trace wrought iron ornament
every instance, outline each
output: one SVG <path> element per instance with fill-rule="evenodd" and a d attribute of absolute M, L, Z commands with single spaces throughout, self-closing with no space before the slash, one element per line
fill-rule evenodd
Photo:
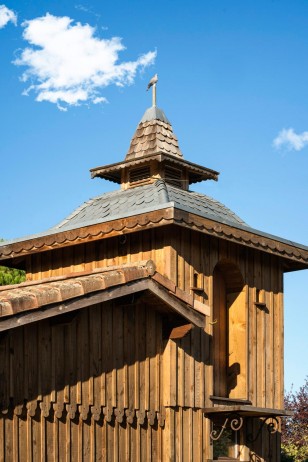
<path fill-rule="evenodd" d="M 232 430 L 237 432 L 238 431 L 242 428 L 243 424 L 243 419 L 240 415 L 236 414 L 231 414 L 226 417 L 226 418 L 223 425 L 222 425 L 220 430 L 213 429 L 210 434 L 211 440 L 215 441 L 219 440 L 223 433 L 228 427 L 229 426 Z"/>

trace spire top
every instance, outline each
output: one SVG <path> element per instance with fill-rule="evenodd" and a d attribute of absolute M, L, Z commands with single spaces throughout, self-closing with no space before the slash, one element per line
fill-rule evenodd
<path fill-rule="evenodd" d="M 152 107 L 156 107 L 156 84 L 158 81 L 158 74 L 156 73 L 151 79 L 147 87 L 147 92 L 152 86 Z"/>

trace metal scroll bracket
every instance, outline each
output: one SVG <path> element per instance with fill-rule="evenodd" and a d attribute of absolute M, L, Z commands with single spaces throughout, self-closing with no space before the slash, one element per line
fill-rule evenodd
<path fill-rule="evenodd" d="M 214 442 L 220 439 L 226 429 L 230 428 L 232 430 L 236 432 L 242 428 L 244 422 L 244 418 L 238 414 L 234 413 L 226 416 L 223 424 L 216 429 L 211 430 L 210 437 Z M 263 428 L 266 426 L 268 433 L 271 435 L 275 434 L 279 429 L 279 423 L 278 419 L 274 416 L 269 416 L 263 420 L 258 430 L 255 435 L 251 434 L 253 433 L 247 434 L 247 442 L 252 443 L 256 441 L 262 432 Z M 213 422 L 214 426 L 216 424 Z"/>
<path fill-rule="evenodd" d="M 226 429 L 229 428 L 236 432 L 240 430 L 242 428 L 243 424 L 243 417 L 235 413 L 227 416 L 222 426 L 220 426 L 220 429 L 212 429 L 211 433 L 210 434 L 210 438 L 214 441 L 216 441 L 220 439 Z"/>
<path fill-rule="evenodd" d="M 258 430 L 255 435 L 251 434 L 253 433 L 247 434 L 246 440 L 247 438 L 247 442 L 252 443 L 256 441 L 262 432 L 263 428 L 267 425 L 267 430 L 270 436 L 271 435 L 276 434 L 279 429 L 279 423 L 278 419 L 274 416 L 269 416 L 263 420 Z"/>

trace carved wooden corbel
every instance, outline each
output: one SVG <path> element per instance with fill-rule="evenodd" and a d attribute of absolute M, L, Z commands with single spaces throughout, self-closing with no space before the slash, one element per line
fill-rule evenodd
<path fill-rule="evenodd" d="M 57 403 L 53 403 L 53 407 L 55 414 L 55 415 L 58 419 L 62 418 L 62 416 L 64 408 L 64 403 L 62 402 L 55 402 Z"/>
<path fill-rule="evenodd" d="M 155 424 L 156 412 L 154 410 L 151 410 L 147 411 L 147 416 L 149 424 L 152 426 Z"/>
<path fill-rule="evenodd" d="M 143 425 L 145 420 L 146 414 L 147 413 L 143 410 L 137 410 L 136 414 L 137 416 L 137 420 L 139 425 Z"/>
<path fill-rule="evenodd" d="M 111 422 L 113 413 L 113 408 L 108 406 L 106 407 L 104 407 L 103 410 L 104 415 L 107 422 Z"/>
<path fill-rule="evenodd" d="M 75 418 L 77 410 L 77 405 L 73 403 L 71 404 L 66 404 L 66 410 L 70 419 L 73 420 Z"/>
<path fill-rule="evenodd" d="M 42 414 L 44 418 L 48 418 L 50 413 L 50 407 L 51 407 L 49 402 L 47 401 L 43 401 L 39 403 L 39 405 L 41 410 L 41 414 Z"/>
<path fill-rule="evenodd" d="M 123 421 L 124 413 L 124 409 L 120 409 L 116 408 L 114 411 L 114 412 L 116 419 L 117 422 L 122 423 Z"/>
<path fill-rule="evenodd" d="M 14 414 L 18 416 L 21 416 L 23 414 L 24 410 L 24 406 L 23 404 L 21 405 L 16 405 L 14 409 Z"/>
<path fill-rule="evenodd" d="M 135 411 L 130 409 L 126 409 L 125 413 L 126 417 L 127 423 L 132 424 L 133 424 L 135 415 Z"/>
<path fill-rule="evenodd" d="M 163 406 L 160 411 L 160 412 L 157 413 L 157 415 L 158 423 L 160 427 L 164 427 L 165 423 L 166 413 L 165 414 L 165 409 Z"/>
<path fill-rule="evenodd" d="M 37 406 L 37 401 L 32 401 L 28 402 L 26 406 L 27 408 L 28 415 L 31 417 L 34 417 L 36 412 Z"/>
<path fill-rule="evenodd" d="M 83 405 L 79 405 L 79 412 L 82 419 L 82 420 L 86 420 L 88 419 L 89 411 L 89 405 L 81 404 Z"/>
<path fill-rule="evenodd" d="M 93 405 L 92 407 L 91 405 L 91 411 L 93 418 L 95 421 L 99 421 L 101 416 L 101 412 L 102 410 L 101 406 L 97 405 Z"/>

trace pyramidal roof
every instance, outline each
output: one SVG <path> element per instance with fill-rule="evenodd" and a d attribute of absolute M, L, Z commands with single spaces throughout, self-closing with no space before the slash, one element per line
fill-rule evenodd
<path fill-rule="evenodd" d="M 181 158 L 183 157 L 179 147 L 177 138 L 175 135 L 171 124 L 165 115 L 163 111 L 155 106 L 150 107 L 152 108 L 147 109 L 141 120 L 131 141 L 129 149 L 125 159 L 127 161 L 153 154 L 164 153 L 172 155 Z"/>
<path fill-rule="evenodd" d="M 100 177 L 121 184 L 123 189 L 101 195 L 88 201 L 82 205 L 59 224 L 42 233 L 0 243 L 0 261 L 30 252 L 40 251 L 45 244 L 49 248 L 98 237 L 105 233 L 114 232 L 122 233 L 124 228 L 130 231 L 139 230 L 151 224 L 159 226 L 163 216 L 167 222 L 172 223 L 176 214 L 177 223 L 186 223 L 187 226 L 202 229 L 209 234 L 282 256 L 295 262 L 292 270 L 308 264 L 308 247 L 251 228 L 230 210 L 216 200 L 188 189 L 189 184 L 209 179 L 217 180 L 219 173 L 188 161 L 184 160 L 170 122 L 162 110 L 153 105 L 144 114 L 131 141 L 129 149 L 124 161 L 91 169 L 91 177 Z"/>
<path fill-rule="evenodd" d="M 90 170 L 92 178 L 99 177 L 123 185 L 125 176 L 124 171 L 130 169 L 156 161 L 161 165 L 166 162 L 183 171 L 187 178 L 187 185 L 201 181 L 212 179 L 217 181 L 219 173 L 215 171 L 194 163 L 185 160 L 179 146 L 178 140 L 173 131 L 173 128 L 163 110 L 154 105 L 147 109 L 141 119 L 133 136 L 127 153 L 124 161 L 94 168 Z M 157 177 L 152 180 L 154 181 L 160 177 Z"/>

